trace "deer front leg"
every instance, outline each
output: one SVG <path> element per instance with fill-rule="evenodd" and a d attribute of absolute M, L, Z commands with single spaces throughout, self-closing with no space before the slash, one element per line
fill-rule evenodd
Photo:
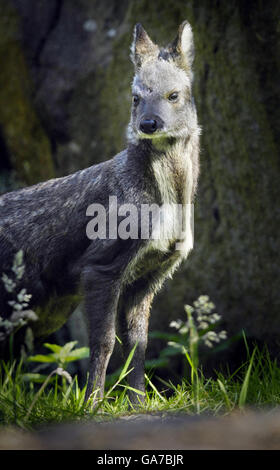
<path fill-rule="evenodd" d="M 89 378 L 85 398 L 85 402 L 89 399 L 91 394 L 95 390 L 97 396 L 102 397 L 104 392 L 104 386 L 107 366 L 115 344 L 115 321 L 120 287 L 120 283 L 119 279 L 113 278 L 108 273 L 104 274 L 89 269 L 84 277 L 85 303 L 84 307 L 87 319 L 89 331 L 89 346 L 90 350 L 89 373 Z"/>

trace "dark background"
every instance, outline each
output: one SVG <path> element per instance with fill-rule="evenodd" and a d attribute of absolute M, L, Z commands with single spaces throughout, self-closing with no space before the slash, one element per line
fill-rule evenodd
<path fill-rule="evenodd" d="M 128 57 L 134 23 L 141 22 L 155 42 L 165 45 L 173 39 L 181 22 L 187 18 L 193 28 L 196 52 L 194 67 L 194 95 L 203 132 L 201 142 L 201 175 L 195 207 L 195 247 L 187 261 L 166 285 L 154 303 L 150 330 L 170 331 L 168 325 L 172 319 L 184 318 L 184 303 L 191 303 L 201 294 L 208 294 L 223 318 L 229 338 L 237 335 L 244 329 L 249 341 L 267 343 L 272 354 L 278 357 L 280 332 L 279 309 L 280 298 L 279 279 L 279 206 L 280 184 L 279 172 L 280 114 L 279 78 L 280 54 L 280 1 L 240 1 L 114 0 L 0 0 L 0 193 L 57 176 L 65 175 L 111 157 L 125 147 L 125 129 L 129 120 L 130 92 L 133 68 Z M 62 343 L 70 338 L 85 342 L 85 329 L 77 313 L 55 338 Z M 207 359 L 211 366 L 230 360 L 232 364 L 238 363 L 244 347 L 235 342 L 233 347 Z M 163 343 L 150 341 L 148 357 L 156 357 Z"/>

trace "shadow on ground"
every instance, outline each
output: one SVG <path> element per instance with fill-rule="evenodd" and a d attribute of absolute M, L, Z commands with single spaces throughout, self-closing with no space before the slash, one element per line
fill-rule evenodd
<path fill-rule="evenodd" d="M 93 422 L 60 424 L 41 428 L 34 432 L 28 432 L 13 428 L 4 429 L 0 431 L 0 450 L 59 450 L 87 450 L 91 449 L 104 450 L 200 450 L 204 449 L 229 450 L 273 450 L 280 449 L 280 411 L 271 410 L 265 413 L 250 411 L 245 414 L 236 413 L 223 417 L 212 417 L 172 415 L 136 415 L 125 417 L 109 423 L 99 423 Z"/>

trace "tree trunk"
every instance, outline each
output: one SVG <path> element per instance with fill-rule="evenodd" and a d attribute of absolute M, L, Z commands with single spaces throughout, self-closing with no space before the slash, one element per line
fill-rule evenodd
<path fill-rule="evenodd" d="M 230 336 L 244 328 L 247 335 L 269 343 L 272 349 L 278 340 L 280 331 L 279 246 L 279 132 L 280 124 L 279 69 L 280 51 L 279 28 L 280 6 L 278 1 L 245 1 L 221 2 L 165 0 L 150 1 L 84 0 L 77 1 L 44 0 L 37 2 L 13 1 L 21 20 L 21 39 L 18 43 L 25 51 L 25 66 L 18 51 L 13 56 L 14 64 L 8 70 L 12 77 L 21 72 L 21 78 L 9 83 L 7 72 L 0 70 L 0 100 L 5 100 L 6 111 L 0 112 L 0 123 L 5 160 L 30 182 L 24 169 L 25 160 L 34 173 L 32 181 L 50 177 L 54 166 L 58 176 L 112 157 L 125 146 L 125 129 L 129 120 L 130 90 L 133 68 L 128 57 L 134 23 L 141 22 L 155 41 L 164 44 L 172 40 L 180 23 L 187 18 L 193 27 L 196 51 L 194 67 L 194 95 L 202 128 L 201 173 L 195 208 L 195 247 L 187 261 L 158 297 L 153 307 L 152 328 L 166 328 L 171 320 L 184 316 L 183 304 L 192 302 L 201 294 L 208 294 L 223 317 Z M 25 67 L 29 70 L 34 89 L 19 125 L 14 128 L 15 137 L 11 137 L 9 124 L 20 122 L 10 91 L 11 86 L 20 97 L 26 78 Z M 47 157 L 48 165 L 38 174 L 35 154 L 40 160 Z M 26 143 L 24 160 L 16 143 L 21 139 Z M 37 141 L 31 131 L 30 117 L 37 127 Z M 10 113 L 8 124 L 6 117 L 8 108 Z"/>

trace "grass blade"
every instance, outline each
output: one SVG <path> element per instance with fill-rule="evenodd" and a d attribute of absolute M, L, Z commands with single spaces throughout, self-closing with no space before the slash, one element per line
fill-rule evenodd
<path fill-rule="evenodd" d="M 119 377 L 118 382 L 122 381 L 123 378 L 127 375 L 127 371 L 129 366 L 131 362 L 137 346 L 138 345 L 138 341 L 134 346 L 129 354 L 124 366 L 122 369 L 122 370 Z"/>
<path fill-rule="evenodd" d="M 230 410 L 231 410 L 231 405 L 228 394 L 223 383 L 220 379 L 217 379 L 218 384 L 224 396 L 227 409 Z"/>
<path fill-rule="evenodd" d="M 164 397 L 163 397 L 151 381 L 147 375 L 148 374 L 145 374 L 145 378 L 153 390 L 160 399 L 160 400 L 165 401 Z"/>
<path fill-rule="evenodd" d="M 252 354 L 248 368 L 242 385 L 239 398 L 238 406 L 242 409 L 245 405 L 247 398 L 249 384 L 251 372 L 253 364 L 254 357 L 256 352 L 257 348 L 255 347 Z"/>

